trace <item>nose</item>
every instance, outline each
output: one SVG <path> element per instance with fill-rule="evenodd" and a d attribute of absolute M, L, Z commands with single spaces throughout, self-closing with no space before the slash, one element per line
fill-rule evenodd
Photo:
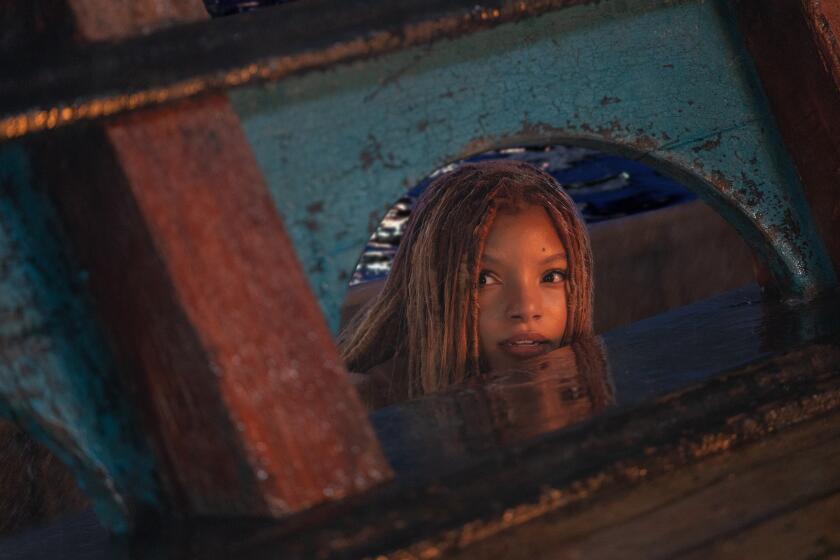
<path fill-rule="evenodd" d="M 525 282 L 511 283 L 508 287 L 506 313 L 508 318 L 517 321 L 526 321 L 542 318 L 542 304 L 538 286 L 532 286 Z"/>

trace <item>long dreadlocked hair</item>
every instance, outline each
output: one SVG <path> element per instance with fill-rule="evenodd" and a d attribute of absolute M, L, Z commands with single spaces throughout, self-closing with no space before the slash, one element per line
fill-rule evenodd
<path fill-rule="evenodd" d="M 482 369 L 478 332 L 478 276 L 485 241 L 498 210 L 528 204 L 543 206 L 551 217 L 568 257 L 569 278 L 566 284 L 568 313 L 562 345 L 592 333 L 592 256 L 586 229 L 572 201 L 552 176 L 524 162 L 508 160 L 498 160 L 465 164 L 439 177 L 428 186 L 412 213 L 389 275 L 379 295 L 368 302 L 339 335 L 339 349 L 350 371 L 363 372 L 398 357 L 410 398 L 437 391 L 476 375 Z"/>

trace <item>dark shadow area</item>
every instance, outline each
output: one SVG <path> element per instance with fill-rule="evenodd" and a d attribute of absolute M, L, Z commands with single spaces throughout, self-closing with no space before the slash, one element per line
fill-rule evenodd
<path fill-rule="evenodd" d="M 43 445 L 38 443 L 14 423 L 7 420 L 0 420 L 0 496 L 0 536 L 6 536 L 33 526 L 47 523 L 62 515 L 81 511 L 89 502 L 79 489 L 68 467 L 62 463 Z"/>
<path fill-rule="evenodd" d="M 212 17 L 222 17 L 254 10 L 260 8 L 275 5 L 287 3 L 295 0 L 203 0 L 206 6 L 208 11 Z"/>

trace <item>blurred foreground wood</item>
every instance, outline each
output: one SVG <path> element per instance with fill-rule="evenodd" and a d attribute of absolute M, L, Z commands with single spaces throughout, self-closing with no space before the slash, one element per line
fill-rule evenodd
<path fill-rule="evenodd" d="M 40 206 L 17 211 L 37 225 L 51 215 L 59 253 L 73 264 L 67 268 L 84 279 L 68 300 L 90 304 L 77 321 L 103 336 L 101 350 L 114 365 L 97 372 L 86 364 L 27 377 L 30 386 L 16 382 L 30 372 L 9 374 L 7 399 L 25 427 L 52 443 L 54 452 L 69 450 L 63 459 L 82 457 L 73 474 L 101 482 L 102 493 L 86 487 L 105 525 L 120 533 L 173 516 L 213 515 L 282 516 L 367 490 L 389 477 L 390 471 L 344 369 L 326 323 L 309 286 L 236 114 L 224 93 L 217 93 L 26 139 L 18 155 L 23 169 L 9 193 L 35 193 Z M 162 28 L 208 19 L 202 0 L 119 2 L 108 0 L 62 0 L 51 9 L 31 9 L 28 2 L 9 2 L 0 15 L 10 20 L 23 13 L 23 25 L 57 50 L 126 39 Z M 80 388 L 81 406 L 55 407 L 53 416 L 24 408 L 31 400 L 71 401 L 55 378 Z M 148 491 L 119 480 L 134 472 L 150 473 Z M 92 416 L 108 429 L 78 433 L 70 430 Z M 47 270 L 57 268 L 45 251 L 35 251 Z M 70 32 L 53 38 L 49 28 L 58 21 Z M 25 241 L 34 236 L 29 230 L 17 232 Z M 108 391 L 93 390 L 105 379 Z M 53 320 L 63 327 L 66 314 Z M 143 434 L 132 441 L 129 432 Z"/>
<path fill-rule="evenodd" d="M 199 516 L 123 541 L 138 558 L 158 558 L 167 550 L 173 557 L 206 558 L 431 558 L 464 552 L 478 558 L 503 557 L 509 548 L 533 553 L 529 558 L 560 554 L 586 536 L 638 519 L 665 503 L 676 508 L 653 516 L 655 527 L 633 525 L 615 539 L 640 539 L 639 557 L 657 557 L 650 544 L 673 530 L 672 545 L 661 545 L 664 556 L 691 551 L 712 539 L 718 539 L 837 490 L 836 456 L 820 453 L 809 459 L 812 446 L 795 443 L 807 436 L 795 436 L 789 457 L 804 464 L 791 467 L 786 459 L 771 464 L 760 457 L 702 482 L 703 465 L 715 461 L 738 466 L 759 448 L 840 412 L 840 301 L 835 297 L 795 306 L 763 302 L 755 285 L 614 331 L 584 348 L 564 347 L 528 364 L 528 370 L 501 373 L 451 391 L 380 409 L 370 416 L 382 449 L 397 475 L 391 482 L 339 503 L 335 502 L 279 520 L 238 517 Z M 46 558 L 71 537 L 82 547 L 103 547 L 102 530 L 79 533 L 79 524 L 66 519 L 47 528 L 3 542 L 0 551 L 34 550 Z M 711 483 L 721 488 L 707 507 L 692 497 Z M 595 557 L 612 553 L 601 540 L 591 545 Z M 836 423 L 830 428 L 820 425 L 829 441 L 836 441 Z M 640 505 L 623 500 L 641 491 Z M 564 528 L 556 539 L 553 527 L 559 522 Z M 616 513 L 607 512 L 603 505 L 616 503 Z"/>
<path fill-rule="evenodd" d="M 566 559 L 593 558 L 649 559 L 666 558 L 703 559 L 780 559 L 836 558 L 840 550 L 840 414 L 835 413 L 753 444 L 734 453 L 719 455 L 623 491 L 605 495 L 577 511 L 565 511 L 549 515 L 475 545 L 453 558 Z"/>
<path fill-rule="evenodd" d="M 78 511 L 88 505 L 88 501 L 79 489 L 69 469 L 63 464 L 45 447 L 10 421 L 0 421 L 0 537 L 33 525 L 46 523 L 60 515 Z"/>

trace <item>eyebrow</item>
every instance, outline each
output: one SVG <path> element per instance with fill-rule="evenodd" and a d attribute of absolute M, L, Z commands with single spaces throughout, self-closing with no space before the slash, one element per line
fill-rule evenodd
<path fill-rule="evenodd" d="M 541 264 L 546 264 L 551 262 L 557 260 L 567 261 L 567 256 L 566 252 L 560 252 L 555 254 L 554 254 L 547 257 L 541 261 Z"/>
<path fill-rule="evenodd" d="M 540 262 L 541 265 L 544 265 L 554 261 L 559 260 L 567 261 L 567 256 L 566 252 L 559 252 L 542 259 Z M 482 257 L 482 260 L 487 261 L 494 263 L 498 263 L 499 259 L 496 258 L 489 254 L 485 253 Z"/>

